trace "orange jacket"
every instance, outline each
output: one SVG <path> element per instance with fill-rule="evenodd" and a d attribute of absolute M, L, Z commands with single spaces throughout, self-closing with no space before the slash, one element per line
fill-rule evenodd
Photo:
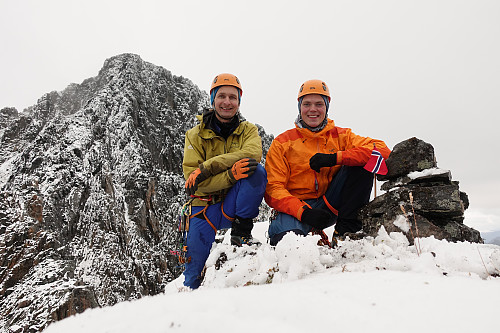
<path fill-rule="evenodd" d="M 374 144 L 386 160 L 391 152 L 384 142 L 367 137 L 362 137 L 352 133 L 351 129 L 336 127 L 333 120 L 328 119 L 328 123 L 323 130 L 315 133 L 305 128 L 296 127 L 281 134 L 274 139 L 267 154 L 265 168 L 267 172 L 268 180 L 265 196 L 265 200 L 269 206 L 279 211 L 293 216 L 300 220 L 303 210 L 304 200 L 323 196 L 329 184 L 342 165 L 353 166 L 364 166 L 370 157 Z M 309 159 L 318 152 L 332 154 L 337 152 L 337 166 L 321 168 L 321 173 L 317 173 L 309 167 Z"/>

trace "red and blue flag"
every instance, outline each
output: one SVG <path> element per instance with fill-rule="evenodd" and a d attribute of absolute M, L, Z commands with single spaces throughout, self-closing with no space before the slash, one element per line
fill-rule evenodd
<path fill-rule="evenodd" d="M 372 173 L 383 175 L 387 175 L 388 171 L 385 161 L 385 160 L 380 152 L 375 148 L 372 151 L 370 159 L 368 161 L 364 167 L 364 169 Z"/>

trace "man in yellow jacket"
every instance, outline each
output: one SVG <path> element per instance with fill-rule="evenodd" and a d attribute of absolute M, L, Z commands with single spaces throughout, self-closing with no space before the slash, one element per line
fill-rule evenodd
<path fill-rule="evenodd" d="M 265 199 L 268 205 L 278 211 L 277 217 L 270 222 L 269 233 L 271 245 L 276 245 L 286 233 L 290 232 L 305 235 L 314 229 L 320 231 L 335 224 L 335 234 L 342 235 L 347 232 L 355 232 L 361 230 L 361 223 L 357 218 L 358 210 L 368 202 L 373 184 L 373 174 L 362 168 L 370 158 L 374 146 L 386 159 L 391 152 L 383 141 L 355 135 L 350 129 L 335 126 L 334 121 L 328 118 L 328 111 L 331 98 L 327 85 L 319 80 L 308 80 L 300 87 L 298 98 L 299 115 L 295 121 L 295 127 L 279 135 L 273 140 L 266 158 L 266 169 L 268 177 Z"/>
<path fill-rule="evenodd" d="M 241 85 L 237 77 L 231 74 L 219 74 L 212 82 L 210 93 L 212 108 L 204 112 L 202 116 L 197 116 L 201 123 L 186 132 L 183 163 L 183 172 L 186 180 L 185 187 L 186 193 L 193 198 L 189 227 L 186 243 L 187 247 L 184 285 L 194 289 L 199 287 L 201 280 L 201 273 L 218 229 L 231 228 L 231 243 L 236 246 L 255 244 L 259 242 L 252 238 L 253 219 L 258 215 L 267 182 L 265 169 L 258 163 L 262 156 L 261 140 L 256 126 L 243 119 L 239 111 L 242 92 Z"/>

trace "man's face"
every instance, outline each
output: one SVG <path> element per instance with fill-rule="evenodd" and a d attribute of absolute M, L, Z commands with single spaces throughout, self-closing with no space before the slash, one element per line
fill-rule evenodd
<path fill-rule="evenodd" d="M 301 116 L 303 120 L 309 127 L 314 128 L 320 125 L 323 121 L 325 117 L 326 113 L 326 106 L 324 101 L 321 95 L 315 94 L 311 94 L 309 95 L 305 95 L 302 101 L 301 108 Z"/>
<path fill-rule="evenodd" d="M 216 116 L 219 121 L 224 122 L 228 122 L 234 117 L 237 112 L 239 108 L 239 99 L 238 88 L 231 86 L 221 86 L 218 91 L 214 99 L 214 105 L 216 112 Z"/>

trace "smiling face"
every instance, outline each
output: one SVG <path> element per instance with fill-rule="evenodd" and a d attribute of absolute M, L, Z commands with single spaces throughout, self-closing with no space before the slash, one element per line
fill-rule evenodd
<path fill-rule="evenodd" d="M 214 101 L 214 105 L 217 119 L 222 122 L 228 122 L 234 117 L 237 112 L 239 108 L 239 93 L 237 88 L 233 86 L 221 86 L 217 92 Z"/>
<path fill-rule="evenodd" d="M 326 106 L 324 101 L 321 95 L 315 94 L 304 95 L 301 105 L 301 115 L 302 119 L 309 127 L 313 128 L 318 127 L 322 123 L 325 118 L 326 114 Z"/>

